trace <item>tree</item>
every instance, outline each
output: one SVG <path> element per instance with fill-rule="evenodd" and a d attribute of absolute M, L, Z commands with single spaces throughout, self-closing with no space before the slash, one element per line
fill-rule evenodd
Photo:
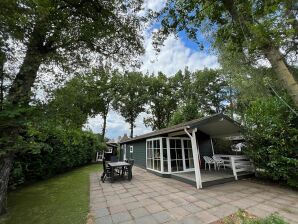
<path fill-rule="evenodd" d="M 211 1 L 195 1 L 197 0 L 186 1 L 170 0 L 160 15 L 161 24 L 162 26 L 159 32 L 156 36 L 156 44 L 163 42 L 170 33 L 178 33 L 184 29 L 189 37 L 199 43 L 202 39 L 198 33 L 203 30 L 207 35 L 214 34 L 213 46 L 226 49 L 233 52 L 242 52 L 250 63 L 257 64 L 258 60 L 265 57 L 270 63 L 278 78 L 280 79 L 296 106 L 298 106 L 298 84 L 288 63 L 292 61 L 297 61 L 297 45 L 298 33 L 297 10 L 295 10 L 295 1 L 237 1 L 233 0 Z"/>
<path fill-rule="evenodd" d="M 50 119 L 52 123 L 56 125 L 65 128 L 81 129 L 86 122 L 91 111 L 90 105 L 91 105 L 89 96 L 86 91 L 86 85 L 84 76 L 76 76 L 65 84 L 64 86 L 54 91 L 53 98 L 48 104 L 44 106 L 45 117 L 43 118 L 47 123 Z"/>
<path fill-rule="evenodd" d="M 204 115 L 198 109 L 198 107 L 197 102 L 195 102 L 190 100 L 186 102 L 185 103 L 184 105 L 179 107 L 178 110 L 175 111 L 171 117 L 169 124 L 169 126 L 172 126 L 180 123 L 185 122 L 199 118 L 203 117 Z"/>
<path fill-rule="evenodd" d="M 101 135 L 103 139 L 105 138 L 107 117 L 112 105 L 114 98 L 116 90 L 115 88 L 116 86 L 117 71 L 113 71 L 107 67 L 102 67 L 98 69 L 94 69 L 87 79 L 86 90 L 90 104 L 91 111 L 90 114 L 91 116 L 95 116 L 99 114 L 103 119 L 103 124 L 102 131 Z"/>
<path fill-rule="evenodd" d="M 150 126 L 154 130 L 156 130 L 164 128 L 168 126 L 172 113 L 176 110 L 177 106 L 177 99 L 173 90 L 171 81 L 162 73 L 160 71 L 157 76 L 153 75 L 149 77 L 148 82 L 148 96 L 149 94 L 148 101 L 149 107 L 146 113 L 151 115 L 143 120 L 146 126 Z"/>
<path fill-rule="evenodd" d="M 17 125 L 16 119 L 23 119 L 27 113 L 19 113 L 30 103 L 31 89 L 34 85 L 38 72 L 42 72 L 40 69 L 42 64 L 45 68 L 52 62 L 57 63 L 64 67 L 66 64 L 70 68 L 76 65 L 90 65 L 91 61 L 96 58 L 101 61 L 105 59 L 112 60 L 121 64 L 135 64 L 138 59 L 138 55 L 143 52 L 140 33 L 140 17 L 136 14 L 140 9 L 142 1 L 138 0 L 130 0 L 126 1 L 114 0 L 110 1 L 58 0 L 5 0 L 0 2 L 0 7 L 1 33 L 5 33 L 11 39 L 20 41 L 26 47 L 24 59 L 17 74 L 13 80 L 7 95 L 6 100 L 7 107 L 1 115 L 14 118 L 10 124 L 7 123 L 8 119 L 3 119 L 7 125 L 1 125 L 1 139 L 2 143 L 0 178 L 1 185 L 0 192 L 0 215 L 5 211 L 6 192 L 8 179 L 17 143 L 7 138 L 15 140 L 19 138 L 20 132 L 20 125 Z"/>
<path fill-rule="evenodd" d="M 227 107 L 226 103 L 228 99 L 227 97 L 229 93 L 227 88 L 227 84 L 221 70 L 206 69 L 201 71 L 197 71 L 193 73 L 193 78 L 194 80 L 192 84 L 192 88 L 195 96 L 196 101 L 198 105 L 198 110 L 208 114 L 211 114 L 223 112 Z"/>
<path fill-rule="evenodd" d="M 133 130 L 135 126 L 135 122 L 140 113 L 145 112 L 145 104 L 147 103 L 148 97 L 147 80 L 147 76 L 143 76 L 143 74 L 139 72 L 127 72 L 122 76 L 118 75 L 116 87 L 117 91 L 115 96 L 115 100 L 113 106 L 115 110 L 119 111 L 121 115 L 125 118 L 125 121 L 129 123 L 131 132 L 130 135 L 131 139 L 133 136 Z"/>

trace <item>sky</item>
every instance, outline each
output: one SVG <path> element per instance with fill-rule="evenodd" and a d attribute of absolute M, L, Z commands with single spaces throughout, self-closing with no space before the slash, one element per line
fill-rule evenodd
<path fill-rule="evenodd" d="M 152 45 L 152 32 L 157 25 L 152 23 L 152 27 L 147 27 L 144 31 L 144 43 L 145 53 L 141 58 L 142 65 L 139 70 L 145 73 L 147 72 L 156 74 L 159 71 L 170 76 L 183 69 L 187 66 L 190 71 L 200 70 L 206 68 L 215 68 L 219 67 L 217 56 L 211 51 L 206 50 L 202 51 L 198 48 L 198 46 L 188 39 L 184 33 L 179 34 L 177 38 L 173 36 L 169 36 L 161 50 L 158 56 Z M 130 134 L 129 124 L 125 122 L 124 118 L 115 111 L 111 111 L 108 116 L 107 121 L 107 127 L 106 138 L 115 139 L 124 134 Z M 97 116 L 93 118 L 89 118 L 85 127 L 96 133 L 100 133 L 102 128 L 102 120 L 100 116 Z M 134 135 L 139 135 L 147 133 L 151 131 L 151 129 L 144 126 L 143 121 L 144 117 L 146 117 L 146 113 L 141 113 L 136 122 L 134 130 Z M 150 9 L 154 11 L 159 11 L 164 7 L 166 0 L 144 0 L 144 11 Z M 209 43 L 204 39 L 204 45 L 208 47 Z"/>

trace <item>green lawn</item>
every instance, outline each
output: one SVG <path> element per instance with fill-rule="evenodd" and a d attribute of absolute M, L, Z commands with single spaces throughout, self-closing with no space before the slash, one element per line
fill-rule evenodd
<path fill-rule="evenodd" d="M 89 174 L 92 172 L 98 171 L 102 166 L 95 164 L 79 168 L 61 175 L 59 175 L 47 180 L 38 182 L 9 193 L 8 198 L 8 212 L 5 216 L 0 218 L 0 223 L 7 224 L 81 224 L 85 223 L 89 205 Z"/>

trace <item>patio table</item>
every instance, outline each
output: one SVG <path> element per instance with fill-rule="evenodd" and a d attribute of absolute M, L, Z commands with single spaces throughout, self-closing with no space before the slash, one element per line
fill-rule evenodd
<path fill-rule="evenodd" d="M 130 163 L 124 162 L 109 162 L 108 165 L 111 169 L 111 182 L 115 181 L 114 180 L 114 172 L 115 168 L 120 168 L 122 171 L 122 176 L 124 175 L 124 171 L 126 167 L 128 171 L 128 180 L 130 181 L 132 178 L 132 165 Z"/>

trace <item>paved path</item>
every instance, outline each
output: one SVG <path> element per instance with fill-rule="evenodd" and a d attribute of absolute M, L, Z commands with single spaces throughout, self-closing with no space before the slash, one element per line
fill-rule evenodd
<path fill-rule="evenodd" d="M 240 208 L 260 217 L 266 216 L 272 213 L 277 212 L 288 221 L 291 223 L 298 223 L 298 193 L 294 191 L 272 186 L 264 185 L 246 180 L 242 180 L 210 187 L 206 188 L 202 190 L 198 190 L 187 184 L 168 178 L 162 178 L 138 168 L 133 168 L 133 178 L 131 182 L 127 181 L 116 182 L 111 184 L 108 180 L 103 184 L 100 180 L 100 173 L 94 173 L 90 175 L 90 211 L 95 218 L 95 224 L 128 223 L 152 224 L 167 223 L 183 223 L 187 224 L 200 223 L 210 223 L 235 212 Z"/>

